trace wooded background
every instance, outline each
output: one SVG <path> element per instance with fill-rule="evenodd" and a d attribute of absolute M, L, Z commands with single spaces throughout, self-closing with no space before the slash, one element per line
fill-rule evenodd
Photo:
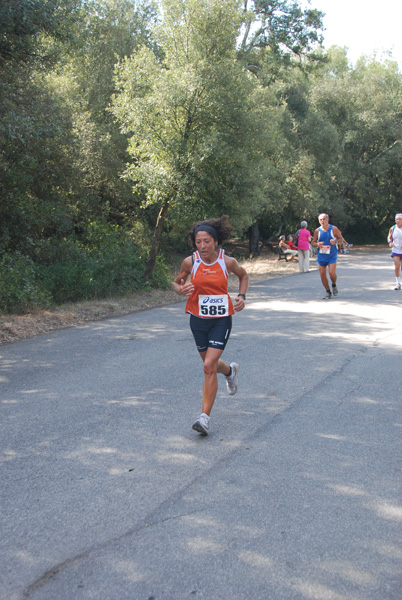
<path fill-rule="evenodd" d="M 238 238 L 250 238 L 250 251 L 258 252 L 258 242 L 278 233 L 293 233 L 304 218 L 314 230 L 319 212 L 327 212 L 349 241 L 356 243 L 383 243 L 396 212 L 401 212 L 402 132 L 402 85 L 397 63 L 364 56 L 352 66 L 343 47 L 323 51 L 322 13 L 292 0 L 140 0 L 0 0 L 0 311 L 13 312 L 74 300 L 129 293 L 146 285 L 167 286 L 167 265 L 170 252 L 188 252 L 187 233 L 192 222 L 228 213 Z"/>

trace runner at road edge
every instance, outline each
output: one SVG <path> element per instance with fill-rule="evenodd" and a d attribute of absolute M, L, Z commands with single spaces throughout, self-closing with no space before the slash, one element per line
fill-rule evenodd
<path fill-rule="evenodd" d="M 172 284 L 176 292 L 188 297 L 185 310 L 190 316 L 190 327 L 198 350 L 203 361 L 204 379 L 202 394 L 202 411 L 191 427 L 203 435 L 207 435 L 211 411 L 215 401 L 218 387 L 218 373 L 225 375 L 228 392 L 232 395 L 236 393 L 238 388 L 237 377 L 240 366 L 234 362 L 228 364 L 220 358 L 229 339 L 232 326 L 232 314 L 244 309 L 248 284 L 248 274 L 233 257 L 226 257 L 224 249 L 218 247 L 231 236 L 232 227 L 228 223 L 228 217 L 225 215 L 218 219 L 211 219 L 194 224 L 189 235 L 191 241 L 196 251 L 183 260 L 180 272 Z M 239 278 L 239 292 L 233 303 L 228 292 L 228 276 L 231 272 Z"/>
<path fill-rule="evenodd" d="M 338 255 L 337 244 L 342 235 L 339 229 L 335 226 L 329 224 L 329 216 L 325 213 L 321 213 L 318 218 L 320 225 L 314 232 L 312 245 L 318 248 L 317 261 L 320 273 L 321 281 L 326 291 L 324 299 L 329 299 L 333 296 L 337 296 L 338 290 L 336 284 L 337 280 L 336 267 L 336 263 Z M 328 274 L 332 284 L 332 292 L 330 292 L 327 272 L 328 267 Z"/>
<path fill-rule="evenodd" d="M 393 258 L 395 270 L 396 286 L 393 290 L 401 290 L 401 284 L 400 275 L 402 264 L 402 213 L 398 213 L 395 217 L 395 225 L 390 228 L 388 236 L 388 241 L 389 245 L 392 249 L 391 256 Z"/>

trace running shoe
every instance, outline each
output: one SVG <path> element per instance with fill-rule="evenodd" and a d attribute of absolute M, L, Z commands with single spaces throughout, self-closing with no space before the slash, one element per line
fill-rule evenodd
<path fill-rule="evenodd" d="M 210 417 L 207 414 L 203 413 L 196 419 L 191 428 L 203 435 L 208 435 L 208 429 Z"/>
<path fill-rule="evenodd" d="M 393 289 L 396 290 L 401 290 L 401 284 L 397 284 L 395 288 Z"/>
<path fill-rule="evenodd" d="M 327 290 L 323 298 L 324 299 L 331 299 L 332 295 L 331 291 L 329 290 Z"/>
<path fill-rule="evenodd" d="M 332 286 L 332 293 L 334 297 L 338 295 L 338 289 L 336 285 L 334 286 Z"/>
<path fill-rule="evenodd" d="M 230 376 L 225 376 L 228 394 L 233 395 L 237 393 L 238 387 L 237 377 L 239 370 L 239 366 L 238 364 L 233 362 L 234 363 L 230 363 L 230 366 L 232 370 Z"/>

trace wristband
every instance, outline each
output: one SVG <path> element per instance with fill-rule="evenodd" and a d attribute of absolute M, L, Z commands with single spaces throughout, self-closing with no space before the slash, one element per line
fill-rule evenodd
<path fill-rule="evenodd" d="M 242 293 L 238 293 L 237 297 L 240 296 L 241 296 L 245 299 L 244 300 L 246 299 L 246 295 Z"/>

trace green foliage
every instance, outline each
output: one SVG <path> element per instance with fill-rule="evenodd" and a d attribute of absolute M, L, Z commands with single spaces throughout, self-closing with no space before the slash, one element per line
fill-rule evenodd
<path fill-rule="evenodd" d="M 265 64 L 269 64 L 271 78 L 281 66 L 290 66 L 293 57 L 300 58 L 308 56 L 316 61 L 320 57 L 312 53 L 318 44 L 322 44 L 323 38 L 321 33 L 323 13 L 314 9 L 302 9 L 299 3 L 286 0 L 243 0 L 243 18 L 239 46 L 239 57 L 249 70 L 259 75 Z"/>
<path fill-rule="evenodd" d="M 15 71 L 5 72 L 0 91 L 0 146 L 1 150 L 0 161 L 0 246 L 5 250 L 20 250 L 25 254 L 30 252 L 30 246 L 44 234 L 48 235 L 55 230 L 64 230 L 70 226 L 72 220 L 71 211 L 67 202 L 68 190 L 71 183 L 72 173 L 67 149 L 73 142 L 68 114 L 61 108 L 56 99 L 46 87 L 41 77 L 29 76 L 24 70 L 18 72 L 19 77 L 15 78 Z"/>
<path fill-rule="evenodd" d="M 31 259 L 24 256 L 19 252 L 3 254 L 0 263 L 0 311 L 5 312 L 22 313 L 34 307 L 42 307 L 47 306 L 50 302 L 50 296 L 45 290 L 41 289 L 37 282 L 35 264 Z"/>
<path fill-rule="evenodd" d="M 64 246 L 64 261 L 58 254 L 54 255 L 46 251 L 47 261 L 40 264 L 37 268 L 38 281 L 55 303 L 71 301 L 105 298 L 114 295 L 124 295 L 140 290 L 144 285 L 143 279 L 145 267 L 144 260 L 130 234 L 115 226 L 95 222 L 90 224 L 80 243 L 65 239 Z M 156 282 L 166 285 L 167 278 L 161 258 Z M 63 246 L 58 244 L 59 251 Z M 149 285 L 154 285 L 153 280 Z"/>
<path fill-rule="evenodd" d="M 0 0 L 0 65 L 10 61 L 16 63 L 31 61 L 48 61 L 51 55 L 50 48 L 39 42 L 45 35 L 60 40 L 69 40 L 71 26 L 76 16 L 75 12 L 81 4 L 78 0 L 39 0 Z"/>
<path fill-rule="evenodd" d="M 320 73 L 313 85 L 310 94 L 312 105 L 326 120 L 328 128 L 336 131 L 337 140 L 326 159 L 328 176 L 322 179 L 321 189 L 326 196 L 326 212 L 331 212 L 341 226 L 353 229 L 354 224 L 365 225 L 369 237 L 375 229 L 379 233 L 384 223 L 400 211 L 400 179 L 397 174 L 402 165 L 402 110 L 401 92 L 402 78 L 393 62 L 383 64 L 362 59 L 354 69 L 338 69 L 336 78 L 330 62 L 324 73 Z M 338 52 L 335 56 L 337 67 L 340 63 Z"/>
<path fill-rule="evenodd" d="M 171 287 L 171 281 L 169 280 L 170 272 L 168 267 L 165 263 L 164 257 L 160 253 L 156 259 L 155 266 L 150 277 L 147 281 L 147 285 L 153 288 L 167 289 Z"/>
<path fill-rule="evenodd" d="M 108 225 L 94 222 L 90 224 L 81 241 L 71 238 L 55 241 L 50 238 L 35 248 L 35 261 L 18 252 L 4 255 L 0 263 L 0 312 L 22 312 L 29 309 L 75 301 L 106 298 L 117 295 L 125 295 L 144 289 L 145 261 L 130 232 L 121 230 L 118 226 Z M 168 284 L 168 271 L 163 258 L 159 256 L 152 278 L 147 282 L 148 286 L 165 288 Z"/>

